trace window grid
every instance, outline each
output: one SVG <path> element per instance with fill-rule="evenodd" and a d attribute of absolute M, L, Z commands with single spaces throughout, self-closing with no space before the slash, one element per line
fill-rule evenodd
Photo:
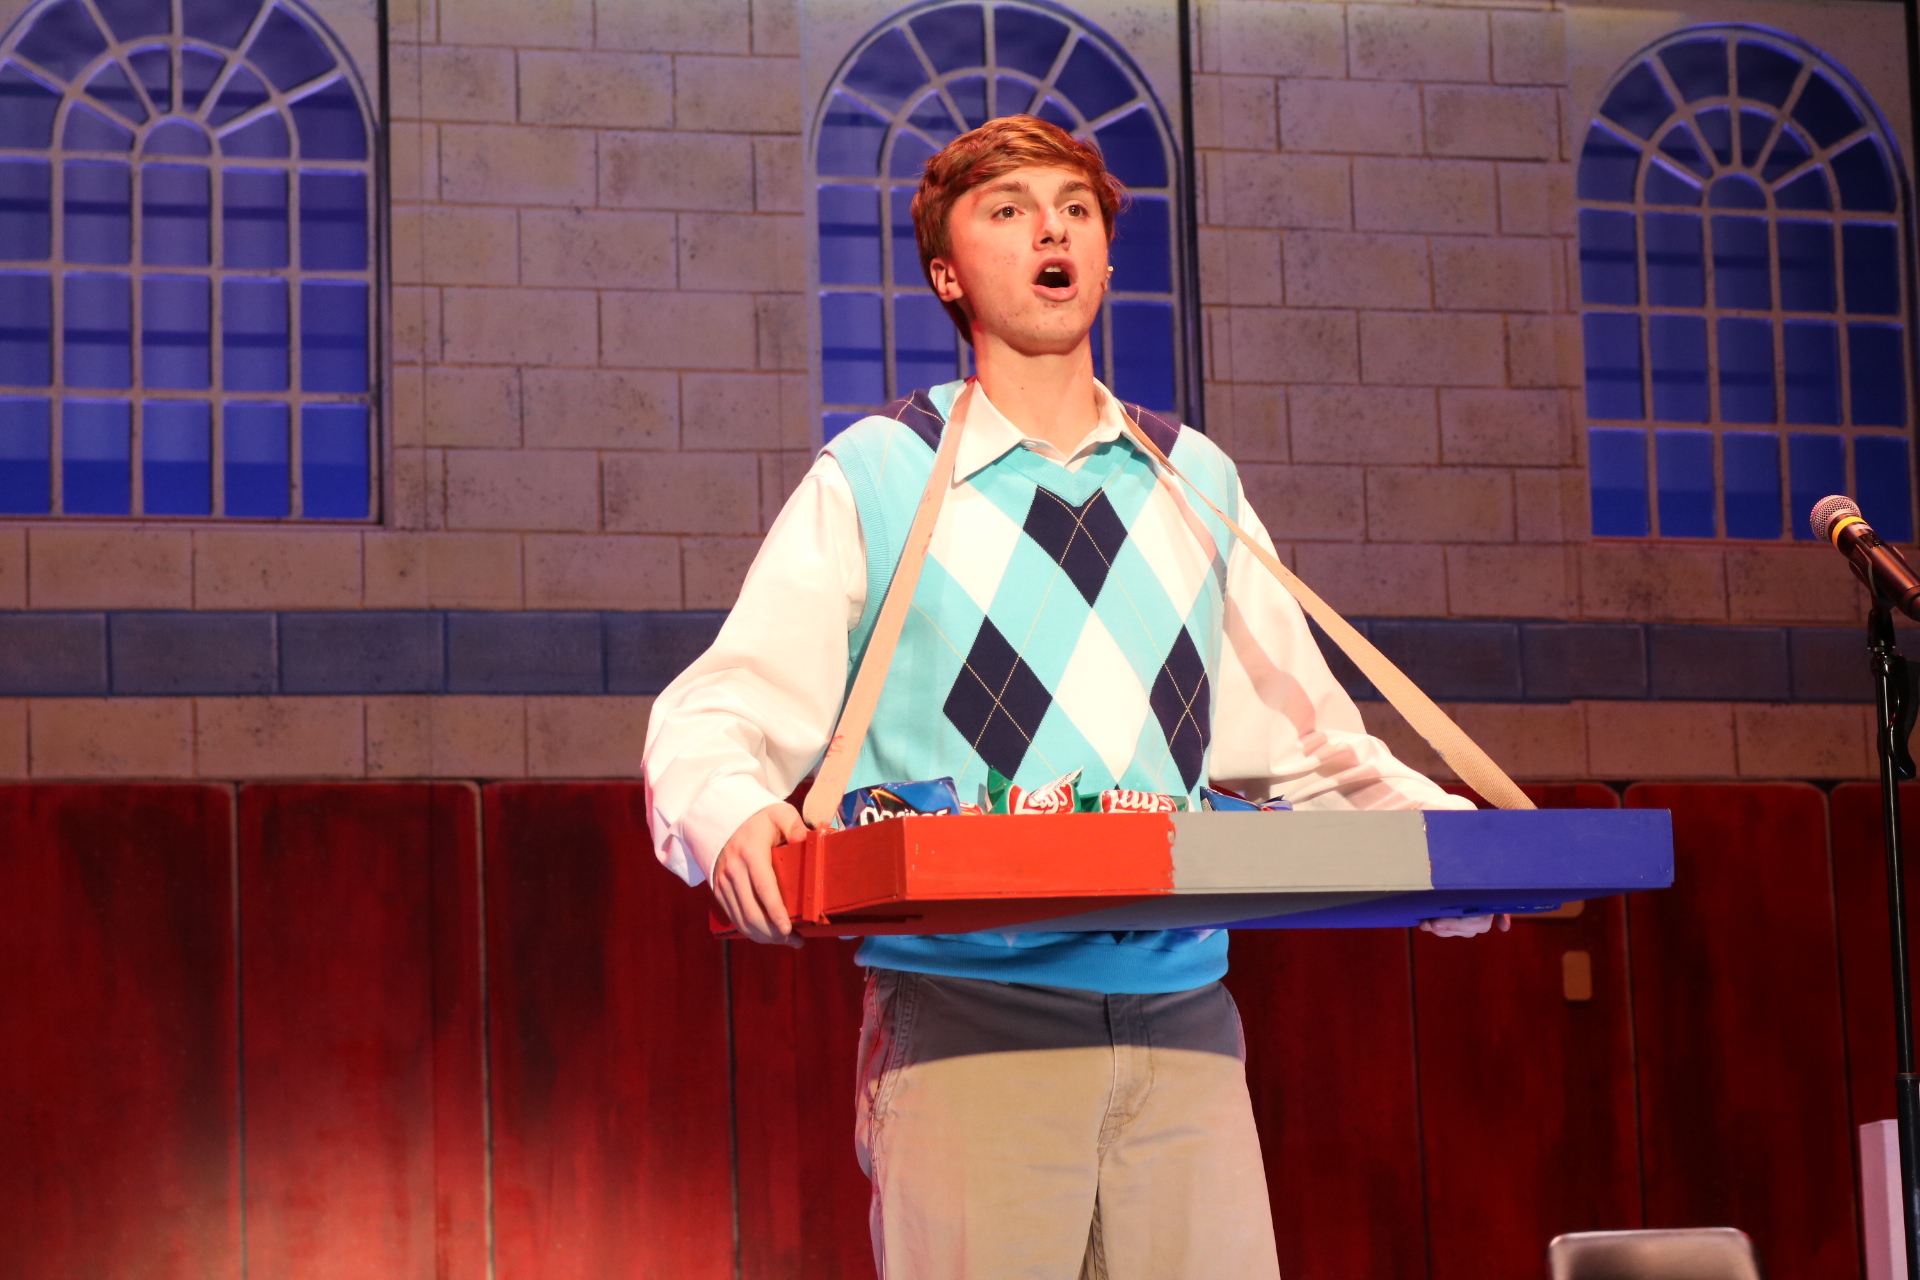
<path fill-rule="evenodd" d="M 121 38 L 92 0 L 56 0 L 23 14 L 0 48 L 4 76 L 29 78 L 32 92 L 57 94 L 48 147 L 13 146 L 7 112 L 19 110 L 19 80 L 0 86 L 0 164 L 39 163 L 48 168 L 48 253 L 40 257 L 18 255 L 8 237 L 0 236 L 0 277 L 48 281 L 48 383 L 0 385 L 0 404 L 48 401 L 46 514 L 367 520 L 377 512 L 373 354 L 377 325 L 373 233 L 377 224 L 365 109 L 346 56 L 320 22 L 283 0 L 163 0 L 166 28 Z M 125 386 L 96 386 L 70 382 L 69 280 L 124 280 L 128 294 Z M 127 410 L 125 510 L 70 509 L 74 467 L 70 420 L 103 403 Z M 70 259 L 70 178 L 74 166 L 116 166 L 127 175 L 125 259 L 99 262 Z M 160 430 L 150 407 L 173 404 L 205 407 L 205 459 L 190 462 L 207 488 L 203 509 L 156 510 L 146 487 Z M 228 285 L 277 287 L 285 306 L 276 349 L 286 368 L 281 389 L 229 387 L 228 350 L 250 335 L 229 327 Z M 205 284 L 204 346 L 204 387 L 148 386 L 148 360 L 180 330 L 160 330 L 148 320 L 177 325 L 180 311 L 148 317 L 148 293 L 167 281 Z M 162 235 L 148 225 L 156 175 L 190 170 L 205 177 L 205 252 L 197 265 L 149 261 Z M 281 265 L 232 265 L 227 210 L 248 211 L 234 185 L 259 175 L 274 175 L 281 183 Z M 357 333 L 346 334 L 348 390 L 309 390 L 309 342 L 341 343 L 341 335 L 305 324 L 310 285 L 358 292 Z M 333 510 L 308 512 L 308 472 L 342 465 L 317 458 L 328 446 L 307 436 L 310 416 L 322 421 L 333 407 L 351 415 L 342 433 L 353 474 L 323 499 Z M 67 77 L 43 59 L 63 52 L 59 42 L 32 47 L 43 20 L 70 22 L 82 14 L 108 42 Z M 277 409 L 285 433 L 264 464 L 247 460 L 254 450 L 229 439 Z M 250 466 L 270 469 L 282 494 L 261 488 L 245 510 L 232 510 L 229 476 Z M 309 241 L 322 242 L 328 223 L 344 224 L 350 266 L 308 267 Z M 323 183 L 359 179 L 353 206 L 306 201 L 309 177 Z M 186 34 L 250 12 L 251 16 L 231 41 Z M 116 66 L 123 81 L 117 106 L 93 90 Z M 198 130 L 203 152 L 178 151 L 183 129 Z M 95 117 L 132 137 L 118 150 Z M 198 84 L 191 73 L 218 61 L 217 75 Z M 156 90 L 158 56 L 164 56 L 166 87 Z M 284 86 L 278 83 L 309 68 L 318 73 Z M 0 489 L 0 512 L 36 515 L 7 506 Z M 0 468 L 10 459 L 0 437 Z"/>
<path fill-rule="evenodd" d="M 1141 75 L 1099 35 L 1065 11 L 1036 4 L 933 3 L 898 14 L 856 46 L 832 84 L 814 135 L 814 194 L 819 232 L 818 314 L 822 336 L 822 432 L 827 438 L 893 397 L 971 372 L 970 351 L 928 288 L 921 272 L 908 207 L 925 160 L 963 131 L 998 116 L 1030 112 L 1100 146 L 1133 197 L 1114 244 L 1115 279 L 1094 331 L 1095 375 L 1121 395 L 1158 409 L 1174 410 L 1186 376 L 1177 315 L 1181 278 L 1176 201 L 1177 154 L 1158 103 Z M 1147 333 L 1145 359 L 1130 359 Z M 1115 304 L 1126 324 L 1116 334 Z"/>
<path fill-rule="evenodd" d="M 1774 33 L 1732 24 L 1682 30 L 1637 55 L 1615 80 L 1590 126 L 1578 176 L 1595 534 L 1807 539 L 1805 493 L 1840 487 L 1878 508 L 1883 528 L 1905 539 L 1913 530 L 1907 451 L 1911 375 L 1904 321 L 1909 311 L 1904 248 L 1905 189 L 1893 174 L 1879 117 L 1854 84 L 1810 49 Z M 1627 422 L 1654 423 L 1652 449 L 1645 430 Z M 1760 500 L 1771 483 L 1774 516 Z M 1750 342 L 1764 324 L 1765 343 Z"/>

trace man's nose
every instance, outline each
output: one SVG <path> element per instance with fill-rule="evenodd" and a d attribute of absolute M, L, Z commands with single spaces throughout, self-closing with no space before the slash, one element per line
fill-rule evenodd
<path fill-rule="evenodd" d="M 1063 214 L 1056 210 L 1049 209 L 1044 213 L 1040 228 L 1039 242 L 1045 244 L 1064 244 L 1067 238 L 1068 224 Z"/>

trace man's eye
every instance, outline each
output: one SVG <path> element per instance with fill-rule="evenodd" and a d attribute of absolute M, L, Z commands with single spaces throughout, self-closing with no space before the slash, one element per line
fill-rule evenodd
<path fill-rule="evenodd" d="M 1070 216 L 1079 217 L 1084 217 L 1087 213 L 1086 206 L 1076 203 L 1068 206 L 1066 211 Z"/>
<path fill-rule="evenodd" d="M 1016 211 L 1012 206 L 1003 206 L 994 211 L 993 217 L 1000 218 L 1010 218 L 1015 215 Z"/>

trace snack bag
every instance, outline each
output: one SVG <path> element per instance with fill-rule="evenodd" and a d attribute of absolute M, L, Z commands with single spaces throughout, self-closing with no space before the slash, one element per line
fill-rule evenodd
<path fill-rule="evenodd" d="M 1082 771 L 1078 769 L 1031 791 L 1021 787 L 990 768 L 987 792 L 988 805 L 986 811 L 993 814 L 1052 814 L 1073 813 L 1081 806 L 1081 800 L 1076 791 L 1076 785 Z"/>
<path fill-rule="evenodd" d="M 950 777 L 930 781 L 895 783 L 860 788 L 845 795 L 837 811 L 838 824 L 846 829 L 890 818 L 919 814 L 960 814 L 963 810 L 955 784 Z"/>
<path fill-rule="evenodd" d="M 1111 789 L 1099 793 L 1097 811 L 1103 813 L 1166 813 L 1186 811 L 1188 806 L 1187 798 L 1129 789 Z"/>
<path fill-rule="evenodd" d="M 1203 786 L 1200 791 L 1203 809 L 1213 811 L 1261 811 L 1276 812 L 1293 810 L 1291 803 L 1282 799 L 1275 799 L 1262 802 L 1255 802 L 1235 794 Z"/>

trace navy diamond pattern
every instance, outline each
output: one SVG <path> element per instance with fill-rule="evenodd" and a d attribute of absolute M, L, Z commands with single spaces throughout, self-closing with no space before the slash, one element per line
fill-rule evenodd
<path fill-rule="evenodd" d="M 1037 487 L 1023 529 L 1065 572 L 1090 606 L 1096 601 L 1115 557 L 1127 538 L 1127 530 L 1102 490 L 1077 508 L 1043 487 Z"/>
<path fill-rule="evenodd" d="M 1149 704 L 1166 737 L 1169 752 L 1188 790 L 1193 788 L 1200 778 L 1210 734 L 1210 703 L 1209 680 L 1204 662 L 1186 627 L 1182 627 L 1150 691 Z"/>
<path fill-rule="evenodd" d="M 1014 777 L 1053 700 L 1044 684 L 990 620 L 983 620 L 964 665 L 944 704 L 944 714 L 986 763 L 1005 777 Z"/>

